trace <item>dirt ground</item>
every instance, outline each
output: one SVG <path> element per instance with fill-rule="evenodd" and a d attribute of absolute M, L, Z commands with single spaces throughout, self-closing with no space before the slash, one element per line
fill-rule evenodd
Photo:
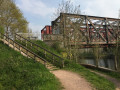
<path fill-rule="evenodd" d="M 93 89 L 90 84 L 90 83 L 87 82 L 84 78 L 77 74 L 69 71 L 63 70 L 56 70 L 51 72 L 59 79 L 62 84 L 62 86 L 65 88 L 62 90 L 93 90 Z"/>

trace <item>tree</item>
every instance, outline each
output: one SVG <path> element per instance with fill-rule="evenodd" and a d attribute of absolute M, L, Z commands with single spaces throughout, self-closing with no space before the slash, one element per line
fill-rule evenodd
<path fill-rule="evenodd" d="M 6 33 L 13 36 L 14 33 L 21 32 L 27 32 L 28 30 L 27 31 L 28 25 L 28 23 L 25 18 L 24 18 L 22 13 L 15 4 L 13 0 L 6 0 L 2 1 L 0 8 L 0 16 L 1 14 L 0 21 L 0 26 L 4 27 Z"/>
<path fill-rule="evenodd" d="M 55 20 L 59 15 L 60 17 L 60 13 L 66 13 L 77 14 L 81 14 L 80 5 L 76 6 L 70 1 L 72 0 L 69 0 L 65 1 L 67 0 L 62 0 L 61 3 L 59 3 L 58 7 L 55 12 L 54 14 L 53 12 L 53 16 Z"/>
<path fill-rule="evenodd" d="M 71 59 L 71 57 L 72 55 L 74 59 L 77 63 L 78 62 L 77 58 L 78 60 L 78 50 L 79 52 L 78 47 L 77 41 L 80 36 L 79 37 L 80 33 L 79 31 L 80 29 L 80 25 L 79 21 L 80 23 L 79 19 L 73 18 L 68 18 L 64 16 L 66 15 L 63 15 L 63 20 L 60 27 L 62 28 L 60 29 L 64 31 L 62 32 L 63 34 L 63 40 L 64 46 L 65 48 L 69 59 Z M 54 16 L 54 18 L 58 17 L 61 13 L 65 14 L 63 13 L 77 14 L 81 14 L 80 5 L 77 6 L 73 4 L 70 0 L 64 1 L 66 0 L 62 0 L 62 2 L 61 2 L 56 10 L 56 11 L 53 16 Z M 66 27 L 65 29 L 66 25 L 68 25 L 69 23 L 69 26 L 71 22 L 73 25 L 71 25 L 73 27 L 70 29 L 74 29 L 74 32 L 72 32 L 72 36 L 70 32 L 66 33 L 65 31 L 66 31 Z M 74 37 L 74 41 L 75 45 L 73 48 L 73 50 L 71 50 L 72 48 L 73 47 L 69 46 L 72 39 L 72 37 Z M 73 52 L 75 53 L 71 55 L 72 52 Z M 72 30 L 67 30 L 67 31 L 71 31 Z"/>
<path fill-rule="evenodd" d="M 1 5 L 3 1 L 4 0 L 0 0 L 0 7 Z"/>

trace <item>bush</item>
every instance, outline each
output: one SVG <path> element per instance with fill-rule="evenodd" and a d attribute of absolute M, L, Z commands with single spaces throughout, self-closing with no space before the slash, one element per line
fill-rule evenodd
<path fill-rule="evenodd" d="M 63 52 L 62 51 L 61 46 L 60 48 L 60 43 L 58 42 L 54 42 L 56 43 L 53 43 L 51 47 L 54 49 L 59 53 Z"/>
<path fill-rule="evenodd" d="M 30 59 L 21 55 L 20 53 L 13 50 L 6 45 L 4 45 L 1 41 L 0 43 L 0 90 L 59 90 L 61 87 L 59 82 L 55 77 L 54 75 L 50 73 L 48 69 L 46 69 L 44 65 L 43 65 L 38 62 L 36 62 L 32 59 Z"/>

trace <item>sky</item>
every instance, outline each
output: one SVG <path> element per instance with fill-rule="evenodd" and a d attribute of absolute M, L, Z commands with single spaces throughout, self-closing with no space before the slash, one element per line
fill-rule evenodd
<path fill-rule="evenodd" d="M 40 33 L 42 28 L 46 25 L 51 25 L 51 21 L 53 20 L 52 18 L 53 14 L 57 8 L 59 4 L 62 0 L 16 0 L 15 2 L 16 4 L 23 13 L 24 16 L 29 23 L 29 28 L 33 29 L 32 30 L 32 32 L 38 32 Z M 70 0 L 72 1 L 74 5 L 80 5 L 81 10 L 82 14 L 90 15 L 95 16 L 107 17 L 118 18 L 119 14 L 120 4 L 120 0 Z"/>

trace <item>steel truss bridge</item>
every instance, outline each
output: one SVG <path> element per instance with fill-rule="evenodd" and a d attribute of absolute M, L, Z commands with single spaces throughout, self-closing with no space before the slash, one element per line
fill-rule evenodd
<path fill-rule="evenodd" d="M 81 15 L 75 14 L 61 13 L 59 17 L 54 21 L 52 21 L 52 30 L 53 34 L 51 35 L 44 35 L 44 41 L 47 40 L 58 40 L 64 42 L 64 45 L 75 45 L 75 44 L 79 45 L 84 45 L 86 47 L 97 45 L 100 45 L 104 47 L 111 45 L 109 46 L 113 46 L 115 45 L 118 40 L 119 42 L 120 36 L 120 19 L 115 18 L 101 17 L 95 16 Z"/>

